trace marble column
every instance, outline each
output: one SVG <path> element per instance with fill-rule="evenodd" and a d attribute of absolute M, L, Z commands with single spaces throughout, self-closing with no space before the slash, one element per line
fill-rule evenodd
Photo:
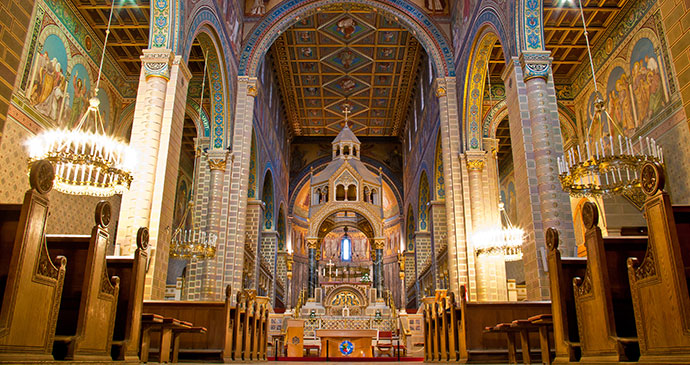
<path fill-rule="evenodd" d="M 163 49 L 157 50 L 145 49 L 141 58 L 142 64 L 132 130 L 131 145 L 136 150 L 138 162 L 133 174 L 133 181 L 129 191 L 123 194 L 117 238 L 123 255 L 131 255 L 136 248 L 136 234 L 139 227 L 148 226 L 151 238 L 149 242 L 150 260 L 145 289 L 145 298 L 162 299 L 164 295 L 169 251 L 169 242 L 173 230 L 172 221 L 174 198 L 178 172 L 185 103 L 191 74 L 180 56 L 176 56 L 172 51 Z"/>
<path fill-rule="evenodd" d="M 375 287 L 377 290 L 377 297 L 382 297 L 383 285 L 383 250 L 385 246 L 385 239 L 374 239 L 375 261 Z"/>
<path fill-rule="evenodd" d="M 318 274 L 316 264 L 316 252 L 318 241 L 317 239 L 311 239 L 307 238 L 308 252 L 308 298 L 314 298 L 314 294 L 316 286 L 316 278 Z"/>

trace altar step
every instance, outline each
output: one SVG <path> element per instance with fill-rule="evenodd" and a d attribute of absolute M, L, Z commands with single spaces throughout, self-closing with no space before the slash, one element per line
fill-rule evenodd
<path fill-rule="evenodd" d="M 364 362 L 368 363 L 377 362 L 424 362 L 424 357 L 399 357 L 401 358 L 393 357 L 354 357 L 350 358 L 344 357 L 317 357 L 311 356 L 309 357 L 278 357 L 277 359 L 274 357 L 268 357 L 268 361 L 282 361 L 289 362 L 287 361 L 306 362 L 322 362 L 326 361 L 333 362 Z"/>

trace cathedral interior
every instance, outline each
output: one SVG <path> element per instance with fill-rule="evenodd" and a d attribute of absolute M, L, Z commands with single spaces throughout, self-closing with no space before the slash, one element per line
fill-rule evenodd
<path fill-rule="evenodd" d="M 254 361 L 281 360 L 322 361 L 337 357 L 489 363 L 572 362 L 690 363 L 690 238 L 690 150 L 690 3 L 670 0 L 4 0 L 0 8 L 0 362 L 101 362 Z"/>

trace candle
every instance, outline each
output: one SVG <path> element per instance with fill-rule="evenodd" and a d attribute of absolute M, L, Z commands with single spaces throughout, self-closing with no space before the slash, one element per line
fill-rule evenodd
<path fill-rule="evenodd" d="M 579 144 L 576 146 L 577 148 L 578 162 L 582 162 L 580 148 Z"/>
<path fill-rule="evenodd" d="M 624 154 L 623 149 L 623 145 L 622 140 L 623 140 L 621 135 L 618 135 L 619 144 L 620 154 L 622 155 Z"/>
<path fill-rule="evenodd" d="M 609 135 L 609 140 L 611 151 L 611 155 L 614 156 L 615 154 L 613 142 L 613 139 L 611 135 Z"/>
<path fill-rule="evenodd" d="M 638 138 L 639 142 L 639 146 L 640 150 L 639 152 L 641 155 L 643 150 L 642 143 L 642 139 L 640 135 Z"/>
<path fill-rule="evenodd" d="M 601 157 L 603 158 L 607 157 L 605 155 L 605 146 L 603 138 L 599 141 L 601 148 Z"/>
<path fill-rule="evenodd" d="M 650 141 L 649 137 L 646 137 L 646 141 L 648 149 L 648 154 L 651 155 L 651 148 Z"/>
<path fill-rule="evenodd" d="M 587 160 L 591 159 L 590 149 L 589 145 L 589 141 L 587 140 L 585 143 L 586 150 L 587 156 Z"/>
<path fill-rule="evenodd" d="M 599 145 L 597 141 L 596 140 L 594 144 L 595 146 L 595 150 L 596 158 L 598 161 L 599 157 Z"/>

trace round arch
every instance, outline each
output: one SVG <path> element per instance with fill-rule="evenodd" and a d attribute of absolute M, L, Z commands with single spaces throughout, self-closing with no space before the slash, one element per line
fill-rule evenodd
<path fill-rule="evenodd" d="M 207 13 L 203 12 L 197 13 L 194 23 L 200 18 L 199 24 L 192 28 L 193 33 L 188 37 L 183 49 L 183 58 L 187 63 L 194 39 L 198 40 L 200 44 L 206 60 L 206 84 L 210 92 L 211 111 L 210 120 L 208 128 L 211 141 L 211 147 L 217 149 L 223 148 L 227 145 L 226 130 L 226 121 L 230 123 L 228 111 L 226 107 L 230 101 L 228 99 L 229 92 L 227 66 L 224 53 L 219 51 L 224 49 L 225 42 L 222 42 L 223 38 L 219 36 L 216 25 L 207 19 L 210 16 L 202 16 Z"/>
<path fill-rule="evenodd" d="M 504 50 L 504 54 L 508 55 L 510 51 L 504 43 L 506 38 L 501 37 L 499 32 L 494 24 L 488 21 L 480 27 L 474 39 L 469 57 L 469 61 L 466 73 L 465 82 L 465 90 L 463 110 L 464 120 L 463 130 L 465 137 L 465 150 L 482 150 L 482 143 L 483 129 L 481 128 L 483 123 L 482 117 L 484 93 L 488 68 L 488 64 L 492 49 L 497 41 L 500 43 Z"/>
<path fill-rule="evenodd" d="M 324 221 L 329 217 L 334 214 L 342 212 L 355 212 L 367 220 L 373 229 L 375 239 L 384 237 L 382 223 L 380 218 L 376 214 L 371 207 L 367 207 L 365 202 L 354 202 L 330 201 L 322 206 L 318 211 L 314 217 L 310 220 L 309 224 L 308 237 L 315 238 L 319 237 L 319 229 Z"/>
<path fill-rule="evenodd" d="M 337 3 L 343 3 L 369 6 L 376 11 L 382 11 L 393 16 L 418 39 L 431 59 L 437 76 L 455 77 L 454 58 L 452 48 L 438 24 L 426 14 L 424 10 L 406 0 L 342 0 Z M 284 1 L 273 8 L 253 27 L 244 41 L 239 63 L 239 76 L 256 77 L 259 66 L 269 48 L 282 32 L 290 27 L 302 17 L 319 11 L 321 7 L 325 7 L 334 3 L 334 0 L 307 0 L 303 1 Z"/>

